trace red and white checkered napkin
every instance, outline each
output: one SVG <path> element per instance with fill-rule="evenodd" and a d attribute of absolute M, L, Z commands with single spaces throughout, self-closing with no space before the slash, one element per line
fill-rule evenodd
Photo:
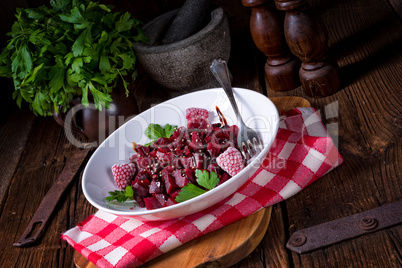
<path fill-rule="evenodd" d="M 299 108 L 288 112 L 280 122 L 280 127 L 274 145 L 257 171 L 238 191 L 218 204 L 205 210 L 186 217 L 164 221 L 142 222 L 138 220 L 120 217 L 99 211 L 75 227 L 62 234 L 62 238 L 70 244 L 78 251 L 99 267 L 134 267 L 142 264 L 187 242 L 239 220 L 259 210 L 289 198 L 343 162 L 342 158 L 338 152 L 316 112 L 313 108 Z"/>

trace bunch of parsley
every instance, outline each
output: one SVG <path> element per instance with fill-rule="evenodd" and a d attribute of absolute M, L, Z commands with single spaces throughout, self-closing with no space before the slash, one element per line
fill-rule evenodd
<path fill-rule="evenodd" d="M 135 80 L 136 70 L 136 58 L 133 48 L 133 42 L 146 40 L 138 20 L 134 19 L 129 13 L 112 12 L 111 7 L 99 3 L 86 0 L 50 0 L 50 6 L 26 9 L 17 9 L 16 20 L 8 34 L 11 38 L 0 55 L 0 76 L 13 78 L 15 90 L 12 95 L 20 107 L 23 100 L 29 103 L 30 108 L 36 115 L 47 116 L 52 115 L 53 108 L 56 112 L 66 112 L 69 107 L 69 101 L 76 96 L 81 96 L 82 104 L 88 107 L 89 103 L 88 96 L 92 95 L 96 108 L 102 111 L 102 107 L 108 108 L 112 100 L 110 94 L 120 78 L 128 95 L 128 76 Z"/>

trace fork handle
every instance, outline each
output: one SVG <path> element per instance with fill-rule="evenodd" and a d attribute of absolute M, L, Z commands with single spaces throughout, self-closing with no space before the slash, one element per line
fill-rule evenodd
<path fill-rule="evenodd" d="M 213 74 L 217 80 L 224 90 L 233 108 L 238 121 L 239 122 L 244 125 L 244 123 L 241 116 L 236 102 L 234 96 L 233 91 L 230 80 L 230 76 L 229 69 L 228 69 L 226 61 L 219 59 L 220 60 L 215 59 L 210 67 L 211 70 Z"/>

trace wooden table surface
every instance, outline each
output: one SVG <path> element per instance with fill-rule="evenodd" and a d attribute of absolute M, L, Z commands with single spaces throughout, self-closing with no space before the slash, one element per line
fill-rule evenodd
<path fill-rule="evenodd" d="M 398 225 L 305 254 L 294 253 L 285 247 L 288 238 L 295 231 L 402 200 L 401 164 L 401 149 L 402 35 L 402 3 L 396 0 L 360 0 L 350 1 L 311 0 L 311 5 L 318 10 L 328 29 L 330 53 L 339 64 L 342 86 L 338 92 L 326 98 L 316 99 L 306 97 L 301 88 L 282 93 L 272 91 L 265 83 L 263 69 L 266 58 L 254 46 L 248 30 L 248 10 L 238 1 L 214 1 L 222 5 L 228 14 L 232 33 L 232 54 L 229 64 L 234 78 L 233 85 L 258 91 L 270 97 L 279 96 L 298 96 L 307 98 L 320 112 L 323 120 L 345 160 L 343 164 L 295 196 L 273 207 L 270 225 L 261 243 L 253 252 L 233 267 L 402 267 L 402 226 Z M 68 154 L 74 148 L 65 137 L 64 130 L 51 118 L 37 118 L 26 108 L 18 109 L 11 97 L 12 83 L 2 78 L 1 83 L 0 140 L 0 267 L 73 267 L 74 249 L 59 238 L 61 234 L 96 211 L 86 200 L 81 189 L 80 178 L 76 179 L 63 197 L 40 244 L 27 248 L 18 248 L 11 246 L 20 237 L 44 196 L 63 168 Z M 172 96 L 154 83 L 143 73 L 133 88 L 133 93 L 137 98 L 141 111 Z M 131 13 L 146 22 L 157 14 L 179 6 L 184 1 L 146 1 L 148 6 L 143 5 Z M 0 18 L 5 24 L 16 5 L 27 6 L 30 1 L 17 1 L 13 4 L 5 0 L 0 2 L 0 12 L 9 12 Z M 131 9 L 136 1 L 116 1 L 117 8 Z M 4 40 L 4 33 L 0 39 Z"/>

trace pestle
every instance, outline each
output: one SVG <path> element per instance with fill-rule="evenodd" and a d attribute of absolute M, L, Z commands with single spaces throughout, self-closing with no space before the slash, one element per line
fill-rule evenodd
<path fill-rule="evenodd" d="M 180 41 L 194 34 L 203 28 L 210 20 L 210 0 L 186 0 L 182 7 L 181 7 L 172 23 L 168 29 L 162 42 L 164 44 L 168 44 Z"/>

